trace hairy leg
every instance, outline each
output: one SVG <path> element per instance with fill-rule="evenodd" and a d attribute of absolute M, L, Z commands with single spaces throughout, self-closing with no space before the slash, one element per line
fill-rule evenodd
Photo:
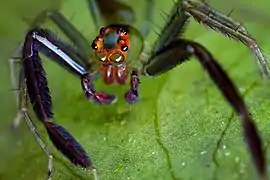
<path fill-rule="evenodd" d="M 19 113 L 23 116 L 28 127 L 31 131 L 35 139 L 39 145 L 46 155 L 48 159 L 47 176 L 47 180 L 49 180 L 52 178 L 53 172 L 53 156 L 49 149 L 48 150 L 47 146 L 44 141 L 41 137 L 39 132 L 34 123 L 29 115 L 27 105 L 27 91 L 25 81 L 24 73 L 22 68 L 20 73 L 20 77 L 19 86 L 20 88 L 18 92 L 19 102 L 18 100 L 19 106 Z"/>
<path fill-rule="evenodd" d="M 149 64 L 145 65 L 143 73 L 144 75 L 153 76 L 159 75 L 189 60 L 190 56 L 195 56 L 198 61 L 208 74 L 229 104 L 231 105 L 242 121 L 243 134 L 253 161 L 261 180 L 265 180 L 267 176 L 266 171 L 266 167 L 265 156 L 262 149 L 262 144 L 260 136 L 255 124 L 247 108 L 245 103 L 237 89 L 226 73 L 214 58 L 208 50 L 198 43 L 187 40 L 181 39 L 172 42 L 167 46 L 162 49 L 157 53 L 152 55 Z"/>
<path fill-rule="evenodd" d="M 39 55 L 40 51 L 51 57 L 59 64 L 74 74 L 82 78 L 84 76 L 88 74 L 84 67 L 74 60 L 72 59 L 77 57 L 75 53 L 68 48 L 55 39 L 53 35 L 47 30 L 37 28 L 32 30 L 27 33 L 24 44 L 22 54 L 22 68 L 24 76 L 22 80 L 24 88 L 27 93 L 34 112 L 39 120 L 45 127 L 50 139 L 55 147 L 75 165 L 81 167 L 94 173 L 95 178 L 97 177 L 95 168 L 87 153 L 72 135 L 63 127 L 52 120 L 54 116 L 53 111 L 53 107 L 45 71 L 43 68 L 42 61 Z M 23 111 L 27 123 L 31 123 L 31 119 L 25 109 Z M 43 148 L 43 143 L 39 145 Z"/>
<path fill-rule="evenodd" d="M 223 34 L 236 40 L 241 42 L 249 48 L 254 55 L 258 64 L 258 67 L 261 74 L 263 76 L 270 78 L 270 69 L 268 64 L 267 59 L 258 43 L 256 41 L 248 32 L 243 25 L 242 25 L 231 18 L 215 10 L 205 3 L 203 2 L 191 0 L 183 0 L 183 4 L 181 7 L 187 14 L 192 16 L 195 20 Z"/>

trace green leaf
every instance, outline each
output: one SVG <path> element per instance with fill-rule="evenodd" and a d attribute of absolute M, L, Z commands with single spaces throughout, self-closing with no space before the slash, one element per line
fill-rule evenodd
<path fill-rule="evenodd" d="M 123 95 L 127 87 L 111 86 L 105 86 L 101 81 L 97 82 L 97 89 L 115 93 L 119 96 L 119 101 L 115 105 L 103 107 L 87 101 L 84 96 L 79 81 L 74 77 L 50 61 L 44 62 L 53 98 L 55 114 L 54 120 L 69 130 L 89 153 L 95 165 L 98 169 L 100 179 L 128 179 L 132 180 L 177 179 L 238 179 L 255 179 L 257 175 L 244 143 L 239 118 L 232 115 L 232 110 L 197 62 L 193 58 L 191 61 L 160 77 L 152 78 L 141 77 L 141 101 L 131 107 L 123 102 Z M 16 46 L 23 38 L 27 25 L 18 18 L 24 15 L 31 18 L 43 9 L 50 7 L 59 7 L 50 1 L 38 2 L 27 0 L 31 6 L 10 2 L 6 9 L 2 11 L 0 31 L 0 55 L 2 60 L 0 92 L 2 105 L 0 109 L 1 116 L 0 157 L 0 179 L 9 180 L 44 179 L 46 175 L 47 160 L 45 155 L 32 137 L 31 133 L 23 123 L 17 131 L 12 132 L 8 127 L 16 114 L 15 100 L 10 90 L 8 60 Z M 243 94 L 260 130 L 265 146 L 267 146 L 270 129 L 268 121 L 269 91 L 269 83 L 262 80 L 257 72 L 257 65 L 250 51 L 243 45 L 225 37 L 192 21 L 186 32 L 185 37 L 200 43 L 209 49 L 223 66 Z M 65 1 L 60 11 L 91 41 L 96 34 L 93 30 L 92 20 L 87 10 L 85 1 Z M 54 179 L 60 180 L 91 179 L 92 175 L 75 167 L 55 149 L 47 137 L 44 129 L 39 122 L 35 121 L 49 147 L 55 156 L 55 170 Z M 268 38 L 269 32 L 263 25 L 248 20 L 245 25 L 250 32 L 258 41 L 267 54 L 270 47 Z M 162 26 L 164 22 L 159 13 L 160 9 L 168 13 L 174 2 L 170 1 L 156 4 L 155 24 Z M 142 0 L 134 5 L 137 15 L 142 14 Z M 259 4 L 253 4 L 264 10 L 270 3 L 266 0 L 261 0 Z M 63 39 L 67 39 L 49 21 L 45 26 L 53 29 Z M 156 37 L 154 31 L 146 41 L 152 43 Z M 222 139 L 221 135 L 230 120 L 231 122 Z M 266 147 L 268 157 L 270 152 Z"/>

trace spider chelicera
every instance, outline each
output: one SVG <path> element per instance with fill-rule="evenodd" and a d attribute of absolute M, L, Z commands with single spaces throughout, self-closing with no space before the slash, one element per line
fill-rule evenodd
<path fill-rule="evenodd" d="M 84 149 L 67 130 L 60 125 L 53 121 L 52 103 L 46 77 L 39 54 L 41 52 L 79 78 L 84 93 L 87 99 L 99 104 L 111 104 L 116 102 L 116 96 L 95 90 L 94 83 L 95 75 L 100 74 L 106 84 L 117 83 L 123 85 L 129 82 L 129 88 L 124 95 L 127 103 L 134 104 L 139 98 L 140 76 L 157 76 L 187 61 L 194 56 L 205 70 L 228 102 L 234 109 L 242 120 L 243 132 L 249 151 L 260 178 L 266 180 L 266 170 L 265 159 L 259 134 L 247 108 L 237 89 L 226 73 L 208 50 L 200 44 L 182 37 L 186 25 L 190 17 L 207 26 L 245 44 L 255 55 L 261 74 L 270 78 L 267 62 L 259 46 L 242 25 L 220 13 L 201 1 L 185 0 L 176 2 L 167 17 L 165 25 L 151 50 L 146 51 L 143 41 L 149 31 L 149 23 L 152 18 L 152 7 L 155 0 L 146 0 L 147 10 L 145 16 L 145 23 L 140 31 L 125 22 L 111 24 L 111 17 L 121 17 L 126 13 L 126 18 L 133 17 L 133 12 L 130 7 L 115 0 L 108 1 L 104 0 L 87 0 L 96 27 L 101 30 L 91 45 L 70 23 L 63 15 L 56 11 L 47 11 L 41 14 L 37 19 L 46 17 L 51 19 L 70 39 L 75 45 L 70 46 L 56 37 L 52 32 L 37 25 L 27 32 L 25 39 L 15 54 L 20 53 L 20 60 L 22 66 L 18 83 L 14 73 L 15 58 L 10 58 L 11 79 L 14 86 L 19 84 L 19 90 L 16 94 L 19 106 L 19 112 L 12 126 L 17 127 L 23 116 L 35 138 L 48 157 L 48 172 L 47 179 L 51 179 L 53 174 L 53 156 L 40 136 L 27 110 L 27 96 L 38 119 L 43 123 L 54 146 L 75 165 L 94 172 L 94 178 L 98 179 L 96 169 Z M 108 25 L 103 27 L 99 24 L 104 21 Z M 134 47 L 140 51 L 134 54 Z"/>

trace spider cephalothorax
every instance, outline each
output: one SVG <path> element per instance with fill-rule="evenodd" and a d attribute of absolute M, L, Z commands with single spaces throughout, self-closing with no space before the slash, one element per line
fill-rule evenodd
<path fill-rule="evenodd" d="M 116 25 L 109 25 L 111 26 L 104 27 L 100 29 L 100 33 L 95 39 L 92 44 L 92 47 L 95 52 L 95 56 L 100 62 L 100 72 L 104 78 L 104 82 L 107 84 L 110 84 L 116 81 L 120 84 L 125 84 L 127 77 L 128 77 L 127 72 L 127 66 L 126 62 L 127 54 L 129 47 L 130 43 L 130 39 L 127 28 Z"/>
<path fill-rule="evenodd" d="M 48 179 L 52 177 L 53 166 L 52 155 L 41 138 L 27 110 L 27 96 L 28 96 L 38 119 L 43 123 L 54 146 L 60 151 L 74 164 L 95 172 L 95 167 L 84 149 L 67 130 L 52 120 L 54 116 L 50 94 L 47 81 L 39 53 L 43 53 L 80 79 L 83 92 L 88 100 L 101 104 L 111 104 L 116 102 L 116 97 L 105 92 L 96 91 L 94 84 L 95 74 L 99 73 L 103 76 L 105 83 L 110 84 L 116 82 L 123 85 L 130 76 L 129 87 L 124 95 L 127 103 L 133 104 L 139 100 L 139 76 L 157 76 L 188 61 L 193 55 L 208 74 L 227 101 L 233 108 L 240 118 L 243 129 L 243 133 L 247 146 L 260 178 L 266 180 L 266 165 L 260 137 L 252 118 L 240 94 L 227 74 L 208 50 L 199 43 L 183 38 L 183 32 L 190 17 L 226 35 L 242 42 L 253 52 L 258 62 L 261 74 L 269 77 L 269 70 L 267 62 L 258 44 L 240 24 L 225 16 L 201 1 L 187 0 L 181 0 L 175 3 L 158 38 L 154 44 L 151 51 L 147 52 L 147 56 L 140 56 L 135 61 L 140 62 L 140 66 L 131 66 L 128 62 L 127 54 L 131 52 L 131 36 L 132 32 L 138 35 L 140 41 L 147 36 L 153 11 L 154 0 L 147 0 L 147 5 L 144 24 L 140 32 L 126 23 L 120 22 L 100 28 L 99 24 L 103 17 L 107 23 L 115 16 L 120 16 L 117 12 L 124 9 L 133 16 L 129 6 L 120 6 L 121 3 L 115 0 L 111 0 L 110 4 L 105 1 L 87 1 L 96 26 L 100 31 L 91 45 L 69 21 L 57 11 L 49 11 L 44 14 L 56 23 L 65 34 L 73 42 L 75 47 L 70 46 L 59 39 L 49 30 L 38 27 L 33 28 L 28 31 L 24 41 L 19 49 L 22 65 L 19 82 L 14 77 L 14 59 L 11 59 L 11 79 L 14 86 L 18 83 L 20 91 L 15 95 L 18 99 L 20 109 L 13 127 L 17 127 L 22 117 L 24 117 L 35 138 L 48 157 Z M 111 9 L 115 10 L 102 17 L 102 10 Z M 98 63 L 99 71 L 94 68 Z M 144 54 L 139 47 L 140 55 Z M 143 42 L 134 45 L 141 46 Z M 97 173 L 94 178 L 97 179 Z"/>

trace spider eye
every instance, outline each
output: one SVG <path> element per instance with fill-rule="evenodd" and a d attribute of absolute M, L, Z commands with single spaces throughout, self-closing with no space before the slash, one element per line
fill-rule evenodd
<path fill-rule="evenodd" d="M 97 44 L 96 44 L 94 40 L 91 46 L 92 46 L 92 49 L 97 50 L 98 48 Z"/>
<path fill-rule="evenodd" d="M 128 50 L 128 46 L 126 45 L 122 45 L 121 48 L 122 51 L 127 51 Z"/>
<path fill-rule="evenodd" d="M 106 28 L 102 27 L 99 32 L 100 34 L 104 34 L 105 33 L 105 29 Z"/>
<path fill-rule="evenodd" d="M 119 63 L 123 62 L 125 60 L 124 56 L 120 53 L 116 53 L 110 56 L 110 60 L 114 62 Z"/>
<path fill-rule="evenodd" d="M 101 52 L 97 52 L 96 55 L 96 56 L 100 61 L 105 62 L 107 61 L 107 57 L 105 53 Z"/>
<path fill-rule="evenodd" d="M 122 34 L 121 33 L 125 35 L 127 35 L 127 29 L 125 28 L 118 28 L 117 31 L 118 34 Z"/>

